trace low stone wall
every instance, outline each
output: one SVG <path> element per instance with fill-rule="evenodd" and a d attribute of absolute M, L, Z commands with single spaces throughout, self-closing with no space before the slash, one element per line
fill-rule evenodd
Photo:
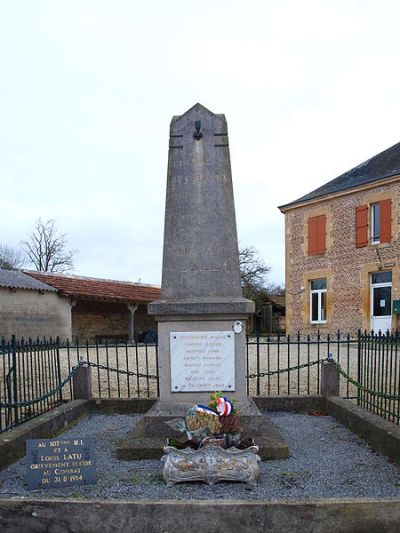
<path fill-rule="evenodd" d="M 326 398 L 321 396 L 290 396 L 276 395 L 278 396 L 255 397 L 253 398 L 258 408 L 262 411 L 273 411 L 296 412 L 304 412 L 320 410 L 326 410 Z"/>
<path fill-rule="evenodd" d="M 386 455 L 394 461 L 400 464 L 400 427 L 348 401 L 338 397 L 328 397 L 326 400 L 326 409 L 328 413 L 341 423 L 367 442 L 374 449 Z"/>
<path fill-rule="evenodd" d="M 400 521 L 400 501 L 386 500 L 382 501 L 349 499 L 315 500 L 294 502 L 282 501 L 261 502 L 229 501 L 212 502 L 208 501 L 187 502 L 175 501 L 156 502 L 138 501 L 134 502 L 94 500 L 79 501 L 73 500 L 19 500 L 0 500 L 0 520 L 2 533 L 14 533 L 18 531 L 33 531 L 37 533 L 46 533 L 50 531 L 65 532 L 69 531 L 91 533 L 141 530 L 145 532 L 200 531 L 204 533 L 230 533 L 234 530 L 241 533 L 275 532 L 294 533 L 302 532 L 323 533 L 329 532 L 342 533 L 356 533 L 397 532 Z"/>
<path fill-rule="evenodd" d="M 22 425 L 0 435 L 0 469 L 2 469 L 24 455 L 26 451 L 26 440 L 42 438 L 54 436 L 79 419 L 79 418 L 88 414 L 90 409 L 89 401 L 83 400 L 73 400 L 44 414 L 26 422 Z"/>

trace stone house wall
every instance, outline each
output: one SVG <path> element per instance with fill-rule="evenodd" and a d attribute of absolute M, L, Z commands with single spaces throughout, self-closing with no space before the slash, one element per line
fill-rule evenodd
<path fill-rule="evenodd" d="M 59 336 L 61 341 L 71 337 L 71 318 L 69 301 L 52 292 L 41 292 L 43 291 L 0 287 L 0 336 L 9 340 L 13 334 L 19 339 L 51 337 L 55 338 Z"/>
<path fill-rule="evenodd" d="M 112 339 L 127 340 L 129 335 L 129 326 L 130 314 L 126 304 L 119 303 L 80 300 L 72 307 L 72 337 L 75 342 L 77 337 L 82 341 L 94 342 L 96 338 L 100 341 L 107 339 Z M 147 304 L 140 304 L 134 315 L 134 327 L 136 340 L 143 332 L 150 330 L 153 331 L 158 331 L 154 318 L 147 315 Z"/>
<path fill-rule="evenodd" d="M 338 330 L 355 335 L 359 328 L 370 330 L 370 274 L 377 271 L 392 270 L 392 299 L 400 299 L 400 268 L 399 264 L 400 252 L 400 184 L 395 182 L 379 186 L 373 185 L 367 186 L 355 192 L 345 193 L 322 200 L 316 200 L 303 206 L 288 208 L 285 215 L 286 267 L 286 331 L 291 334 L 300 331 L 304 333 L 315 333 L 318 329 L 323 333 L 334 333 Z M 391 243 L 370 244 L 362 248 L 356 248 L 356 207 L 381 201 L 388 198 L 392 199 Z M 323 324 L 311 324 L 310 319 L 310 279 L 327 278 L 327 322 Z M 326 214 L 326 252 L 321 255 L 308 255 L 308 218 Z M 393 314 L 392 325 L 393 330 L 400 326 L 399 318 Z"/>

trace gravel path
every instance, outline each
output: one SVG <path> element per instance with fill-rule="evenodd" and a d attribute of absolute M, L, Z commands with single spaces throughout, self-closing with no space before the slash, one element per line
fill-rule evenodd
<path fill-rule="evenodd" d="M 137 415 L 90 415 L 62 435 L 66 437 L 92 436 L 95 440 L 98 480 L 97 485 L 91 485 L 53 489 L 27 490 L 25 483 L 25 457 L 0 472 L 0 497 L 44 497 L 111 498 L 137 500 L 142 499 L 158 500 L 167 499 L 181 500 L 186 499 L 295 499 L 304 498 L 355 497 L 391 498 L 400 497 L 400 467 L 392 463 L 384 456 L 373 451 L 360 439 L 330 417 L 320 417 L 290 413 L 271 413 L 273 420 L 287 439 L 291 453 L 290 459 L 262 462 L 262 473 L 253 489 L 249 491 L 243 483 L 221 483 L 211 487 L 200 483 L 181 484 L 169 489 L 161 477 L 159 461 L 153 460 L 127 462 L 117 460 L 114 455 L 116 443 L 141 417 Z"/>

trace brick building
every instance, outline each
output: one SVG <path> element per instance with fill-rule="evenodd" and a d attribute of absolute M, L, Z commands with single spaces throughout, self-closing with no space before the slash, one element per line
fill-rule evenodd
<path fill-rule="evenodd" d="M 23 271 L 26 275 L 55 289 L 60 300 L 68 303 L 70 327 L 68 337 L 74 340 L 78 339 L 92 341 L 119 340 L 150 340 L 157 330 L 155 320 L 147 314 L 147 303 L 160 298 L 160 287 L 136 283 L 69 275 L 65 275 L 32 271 Z"/>
<path fill-rule="evenodd" d="M 381 331 L 394 330 L 400 326 L 400 321 L 396 312 L 400 298 L 400 233 L 400 142 L 310 193 L 290 203 L 279 207 L 285 215 L 286 274 L 286 329 L 288 333 L 300 332 L 343 332 L 355 334 L 359 328 L 368 330 Z"/>

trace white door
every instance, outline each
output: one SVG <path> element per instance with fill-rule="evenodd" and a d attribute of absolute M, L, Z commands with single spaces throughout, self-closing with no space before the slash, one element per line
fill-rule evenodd
<path fill-rule="evenodd" d="M 376 333 L 380 332 L 385 333 L 391 331 L 392 317 L 392 291 L 391 272 L 372 273 L 371 294 L 371 329 Z"/>

